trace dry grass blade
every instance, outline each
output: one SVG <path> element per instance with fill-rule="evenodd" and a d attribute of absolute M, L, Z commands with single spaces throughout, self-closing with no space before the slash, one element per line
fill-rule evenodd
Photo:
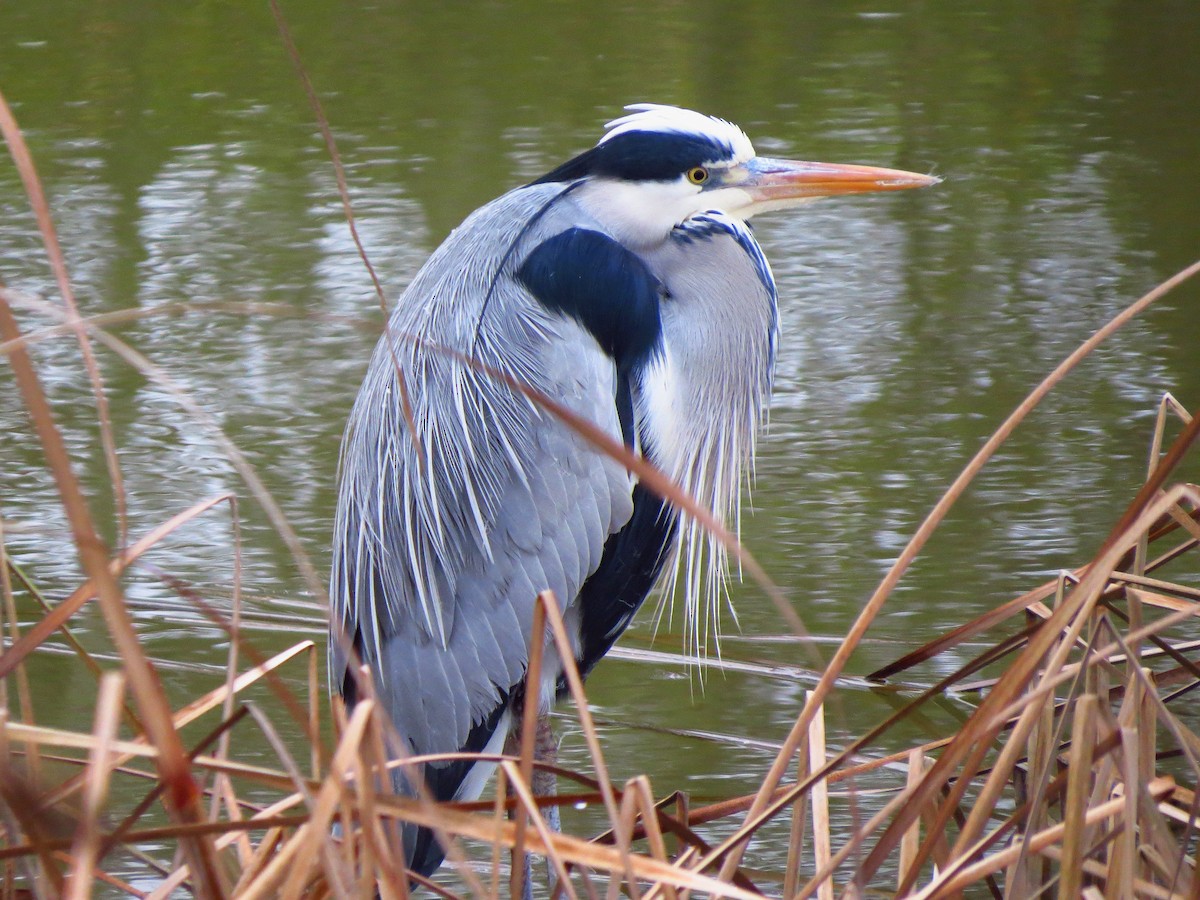
<path fill-rule="evenodd" d="M 551 631 L 562 668 L 562 675 L 567 683 L 591 757 L 610 823 L 618 837 L 616 846 L 621 857 L 630 863 L 624 869 L 631 889 L 637 893 L 627 841 L 620 840 L 620 812 L 583 687 L 583 681 L 576 663 L 573 648 L 553 592 L 546 591 L 539 594 L 538 604 L 543 610 Z"/>
<path fill-rule="evenodd" d="M 100 818 L 109 789 L 109 782 L 114 764 L 112 747 L 121 714 L 124 677 L 119 673 L 108 673 L 103 677 L 96 706 L 94 734 L 96 742 L 91 749 L 84 798 L 83 811 L 71 856 L 73 861 L 67 884 L 67 897 L 71 900 L 83 900 L 90 896 L 94 869 L 98 861 L 101 844 Z"/>
<path fill-rule="evenodd" d="M 68 322 L 78 342 L 91 387 L 96 408 L 103 454 L 112 484 L 112 491 L 117 514 L 119 539 L 122 546 L 126 541 L 126 497 L 112 429 L 107 396 L 95 356 L 82 322 L 49 206 L 28 147 L 4 95 L 0 91 L 0 130 L 20 175 L 27 195 L 36 217 L 43 244 L 68 315 Z"/>
<path fill-rule="evenodd" d="M 985 443 L 935 505 L 896 560 L 859 615 L 842 645 L 838 648 L 788 736 L 765 778 L 748 819 L 761 811 L 780 782 L 816 711 L 816 705 L 823 701 L 890 593 L 948 512 L 977 474 L 1022 421 L 1067 374 L 1098 346 L 1125 324 L 1180 284 L 1200 272 L 1200 260 L 1161 284 L 1124 309 L 1071 354 L 1032 391 Z M 723 877 L 728 877 L 736 867 L 745 847 L 745 841 L 735 842 L 721 870 Z M 875 867 L 868 860 L 868 875 Z M 875 865 L 882 861 L 876 856 Z"/>
<path fill-rule="evenodd" d="M 920 822 L 919 817 L 905 834 L 901 842 L 898 875 L 901 884 L 907 879 L 915 880 L 918 873 L 912 873 L 920 838 Z M 910 791 L 920 780 L 924 771 L 924 752 L 919 749 L 913 749 L 909 755 L 909 765 L 906 786 Z"/>
<path fill-rule="evenodd" d="M 343 781 L 351 772 L 375 705 L 371 699 L 363 699 L 356 705 L 331 764 L 331 770 L 318 793 L 310 820 L 288 841 L 281 847 L 262 873 L 241 895 L 243 900 L 279 896 L 297 896 L 309 879 L 310 867 L 317 857 L 319 848 L 324 845 L 338 801 L 344 788 Z"/>
<path fill-rule="evenodd" d="M 670 885 L 679 889 L 705 892 L 715 897 L 739 898 L 743 900 L 761 900 L 761 894 L 675 864 L 670 864 L 629 852 L 618 847 L 609 847 L 564 834 L 550 835 L 552 846 L 547 846 L 538 832 L 534 830 L 527 835 L 527 850 L 543 855 L 556 854 L 566 863 L 628 878 L 631 870 L 633 878 L 653 884 Z M 447 806 L 425 808 L 407 798 L 393 798 L 379 803 L 380 814 L 391 814 L 420 825 L 442 827 L 448 832 L 473 840 L 509 848 L 515 847 L 515 825 L 505 821 L 497 823 L 493 817 L 464 813 Z"/>
<path fill-rule="evenodd" d="M 185 727 L 209 712 L 223 705 L 231 692 L 235 695 L 303 653 L 312 649 L 314 645 L 311 641 L 303 641 L 273 657 L 269 660 L 243 673 L 228 684 L 221 686 L 193 701 L 173 715 L 173 724 L 176 729 Z M 142 755 L 145 748 L 144 739 L 140 738 L 132 742 L 122 742 L 123 748 L 115 764 L 119 765 L 136 755 Z M 60 802 L 81 787 L 82 779 L 76 778 L 66 782 L 47 798 L 52 802 Z M 65 733 L 58 738 L 65 742 L 69 733 Z M 68 742 L 62 746 L 72 746 Z M 131 752 L 130 747 L 138 748 Z"/>
<path fill-rule="evenodd" d="M 872 680 L 882 681 L 940 655 L 976 635 L 1000 624 L 1036 604 L 1048 600 L 1060 587 L 1063 575 L 1046 582 L 1033 590 L 996 607 L 899 658 L 895 661 L 870 673 L 867 677 Z M 1080 568 L 1069 573 L 1069 577 L 1077 582 L 1085 570 Z"/>
<path fill-rule="evenodd" d="M 540 688 L 536 688 L 532 697 L 527 687 L 522 713 L 519 748 L 520 758 L 518 767 L 514 770 L 505 765 L 507 784 L 522 798 L 532 782 L 537 726 L 541 705 Z M 524 896 L 524 843 L 529 814 L 518 811 L 515 818 L 516 832 L 516 845 L 513 852 L 511 871 L 511 896 L 518 897 Z M 542 685 L 542 674 L 544 641 L 535 639 L 530 642 L 529 661 L 526 670 L 525 685 Z M 555 602 L 553 596 L 544 594 L 534 606 L 530 634 L 536 636 L 545 635 L 545 605 Z M 565 871 L 560 874 L 560 879 L 565 883 Z"/>
<path fill-rule="evenodd" d="M 0 514 L 0 590 L 3 596 L 4 613 L 9 644 L 18 641 L 20 634 L 20 621 L 10 573 L 20 577 L 20 572 L 8 555 L 3 519 Z M 24 667 L 17 667 L 15 688 L 20 716 L 27 721 L 34 721 L 33 696 L 28 675 Z M 37 747 L 26 747 L 26 767 L 32 778 L 40 778 L 41 766 Z M 6 679 L 0 679 L 0 709 L 6 710 L 10 709 L 10 682 Z"/>
<path fill-rule="evenodd" d="M 792 809 L 787 861 L 784 876 L 783 896 L 791 897 L 796 894 L 799 883 L 801 865 L 804 857 L 804 843 L 808 793 L 804 792 L 796 799 Z M 797 784 L 806 782 L 811 772 L 807 748 L 802 747 L 797 759 L 796 780 Z"/>
<path fill-rule="evenodd" d="M 812 807 L 814 859 L 817 870 L 827 869 L 832 856 L 828 782 L 819 775 L 812 787 L 810 798 Z M 824 707 L 818 706 L 809 729 L 807 744 L 808 752 L 808 769 L 818 773 L 824 769 L 826 762 L 826 748 Z M 818 900 L 832 900 L 834 893 L 834 884 L 831 875 L 817 885 Z"/>
<path fill-rule="evenodd" d="M 517 766 L 507 761 L 501 764 L 513 792 L 519 801 L 522 812 L 514 823 L 517 829 L 513 851 L 513 870 L 512 885 L 519 890 L 513 892 L 512 896 L 523 896 L 523 884 L 524 866 L 519 862 L 524 855 L 527 832 L 522 826 L 531 821 L 544 847 L 548 848 L 547 857 L 554 869 L 559 882 L 571 897 L 576 896 L 570 886 L 566 865 L 560 856 L 554 852 L 552 830 L 542 815 L 528 782 Z"/>
<path fill-rule="evenodd" d="M 0 655 L 0 679 L 7 677 L 28 655 L 97 594 L 93 581 L 89 579 L 49 613 L 30 628 L 12 645 Z M 118 576 L 141 556 L 162 540 L 187 523 L 213 507 L 230 499 L 231 495 L 223 493 L 200 502 L 171 518 L 125 549 L 109 565 L 112 575 Z"/>
<path fill-rule="evenodd" d="M 1022 852 L 1025 842 L 1033 852 L 1042 853 L 1046 848 L 1063 840 L 1067 827 L 1065 823 L 1059 823 L 1032 835 L 1025 841 L 1017 843 L 974 864 L 942 873 L 926 888 L 915 896 L 921 900 L 947 896 L 979 880 L 986 874 L 1000 870 Z M 1085 824 L 1094 825 L 1119 813 L 1124 803 L 1124 798 L 1117 798 L 1087 810 L 1084 819 Z M 1150 796 L 1157 802 L 1170 796 L 1174 789 L 1174 781 L 1168 777 L 1154 780 L 1148 787 Z"/>
<path fill-rule="evenodd" d="M 95 584 L 108 630 L 122 657 L 131 688 L 148 735 L 162 752 L 158 759 L 160 774 L 168 789 L 165 795 L 169 812 L 181 823 L 200 821 L 199 792 L 191 776 L 182 744 L 171 722 L 170 709 L 156 675 L 139 642 L 117 581 L 110 571 L 108 553 L 94 527 L 82 492 L 72 471 L 69 456 L 29 356 L 23 348 L 10 353 L 10 363 L 41 444 L 46 461 L 57 485 L 64 510 L 70 522 L 82 567 Z M 208 841 L 199 839 L 183 842 L 200 886 L 214 898 L 225 894 Z M 0 295 L 0 339 L 13 340 L 21 334 L 7 301 Z"/>
<path fill-rule="evenodd" d="M 631 816 L 640 818 L 644 824 L 644 832 L 647 839 L 651 855 L 660 861 L 667 862 L 668 856 L 663 834 L 659 826 L 658 808 L 654 801 L 649 780 L 643 775 L 626 782 L 624 793 Z M 662 891 L 667 900 L 676 900 L 677 895 L 673 887 L 666 885 Z M 635 830 L 634 824 L 631 820 L 631 835 Z"/>
<path fill-rule="evenodd" d="M 1137 871 L 1137 799 L 1135 791 L 1123 790 L 1125 802 L 1122 812 L 1121 831 L 1111 852 L 1108 873 L 1109 882 L 1120 896 L 1133 896 L 1133 884 Z M 1139 777 L 1140 762 L 1137 735 L 1131 728 L 1121 727 L 1120 732 L 1122 747 L 1122 779 L 1125 785 L 1136 784 Z"/>
<path fill-rule="evenodd" d="M 62 896 L 63 876 L 50 846 L 46 829 L 54 823 L 38 803 L 36 791 L 22 772 L 15 767 L 9 741 L 11 724 L 8 719 L 8 711 L 0 708 L 0 801 L 0 811 L 3 815 L 8 832 L 13 835 L 25 834 L 30 846 L 23 852 L 37 855 L 37 868 L 31 862 L 29 866 L 31 884 L 50 889 L 55 897 Z"/>
<path fill-rule="evenodd" d="M 1091 789 L 1091 754 L 1096 735 L 1097 699 L 1095 695 L 1087 694 L 1078 698 L 1075 708 L 1067 790 L 1065 801 L 1064 835 L 1063 839 L 1064 861 L 1059 880 L 1059 897 L 1065 900 L 1078 896 L 1082 889 L 1082 861 L 1087 850 L 1084 821 Z"/>
<path fill-rule="evenodd" d="M 942 829 L 981 765 L 993 739 L 1005 722 L 994 715 L 998 708 L 1016 700 L 1052 646 L 1059 646 L 1045 665 L 1047 673 L 1054 674 L 1061 669 L 1086 620 L 1086 611 L 1094 605 L 1110 571 L 1124 550 L 1120 542 L 1109 544 L 1106 554 L 1089 567 L 1088 574 L 1032 638 L 1020 657 L 1008 668 L 963 729 L 934 765 L 917 792 L 917 802 L 924 802 L 948 785 L 949 795 L 940 808 L 935 827 Z M 976 841 L 1005 784 L 1005 777 L 1015 764 L 1039 714 L 1037 704 L 1022 704 L 1022 712 L 978 796 L 966 823 L 962 827 L 952 854 L 957 857 Z M 868 856 L 865 865 L 868 875 L 876 870 L 916 814 L 910 807 L 900 812 Z M 932 849 L 927 840 L 917 858 L 922 864 Z M 961 764 L 961 772 L 951 784 L 951 772 Z M 1144 513 L 1152 521 L 1157 509 Z M 1124 540 L 1133 543 L 1133 536 L 1127 534 Z M 1164 498 L 1156 507 L 1173 500 Z"/>

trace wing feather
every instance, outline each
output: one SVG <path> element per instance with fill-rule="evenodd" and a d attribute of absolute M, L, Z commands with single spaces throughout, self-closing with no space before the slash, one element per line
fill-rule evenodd
<path fill-rule="evenodd" d="M 588 574 L 598 566 L 606 539 L 624 525 L 632 510 L 632 480 L 620 465 L 593 450 L 582 437 L 502 382 L 457 356 L 474 352 L 480 362 L 555 398 L 617 438 L 621 433 L 613 398 L 613 362 L 579 320 L 546 307 L 513 275 L 520 259 L 566 226 L 552 206 L 563 187 L 550 185 L 516 191 L 475 213 L 438 249 L 403 296 L 373 359 L 344 438 L 331 589 L 335 616 L 373 673 L 396 727 L 416 753 L 452 751 L 464 746 L 473 727 L 490 718 L 524 676 L 534 600 L 547 587 L 571 604 Z M 346 654 L 335 640 L 330 656 L 334 685 L 345 680 Z M 410 394 L 416 441 L 400 407 L 400 375 Z"/>

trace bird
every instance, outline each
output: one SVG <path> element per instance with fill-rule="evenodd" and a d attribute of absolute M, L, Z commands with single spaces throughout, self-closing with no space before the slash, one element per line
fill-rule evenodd
<path fill-rule="evenodd" d="M 367 666 L 373 692 L 408 754 L 499 753 L 527 701 L 544 711 L 567 690 L 554 644 L 531 631 L 535 599 L 547 589 L 558 599 L 580 673 L 586 675 L 612 647 L 659 581 L 682 597 L 690 644 L 701 650 L 718 621 L 727 579 L 726 551 L 696 519 L 675 507 L 536 398 L 547 397 L 663 472 L 719 522 L 735 523 L 770 393 L 779 327 L 776 283 L 747 219 L 821 197 L 925 187 L 939 178 L 891 169 L 759 157 L 745 131 L 728 121 L 676 106 L 642 103 L 626 107 L 593 147 L 472 212 L 430 256 L 399 299 L 372 356 L 344 432 L 340 455 L 330 583 L 330 680 L 350 709 L 363 694 L 357 666 Z M 495 764 L 468 760 L 426 764 L 416 773 L 396 768 L 395 790 L 445 800 L 478 799 Z M 428 828 L 402 827 L 405 863 L 412 872 L 428 876 L 442 864 L 446 851 Z M 540 685 L 524 684 L 534 640 L 547 642 Z"/>

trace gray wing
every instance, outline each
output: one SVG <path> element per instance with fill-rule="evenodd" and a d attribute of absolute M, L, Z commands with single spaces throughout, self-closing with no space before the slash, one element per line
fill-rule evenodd
<path fill-rule="evenodd" d="M 553 201 L 563 187 L 551 185 L 515 191 L 474 213 L 435 253 L 400 300 L 386 336 L 376 350 L 344 436 L 331 582 L 332 622 L 341 625 L 370 669 L 397 730 L 415 753 L 454 751 L 466 747 L 474 726 L 491 721 L 525 671 L 534 599 L 548 587 L 567 605 L 601 560 L 605 542 L 632 514 L 632 481 L 622 467 L 594 450 L 568 427 L 495 378 L 443 350 L 470 355 L 551 396 L 620 439 L 613 362 L 575 320 L 546 311 L 511 275 L 524 250 L 576 220 L 577 209 Z M 343 686 L 348 661 L 335 640 L 329 653 L 334 686 Z M 416 442 L 403 414 L 398 371 L 409 391 Z"/>

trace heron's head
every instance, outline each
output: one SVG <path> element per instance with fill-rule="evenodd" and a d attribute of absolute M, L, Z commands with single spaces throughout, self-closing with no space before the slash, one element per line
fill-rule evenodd
<path fill-rule="evenodd" d="M 796 161 L 757 156 L 748 137 L 737 125 L 690 110 L 654 104 L 628 105 L 629 114 L 612 121 L 598 144 L 539 179 L 536 183 L 585 181 L 578 196 L 608 226 L 630 244 L 648 244 L 662 239 L 675 225 L 700 212 L 717 209 L 742 220 L 765 211 L 789 207 L 825 196 L 923 187 L 939 182 L 935 177 L 876 167 Z"/>

